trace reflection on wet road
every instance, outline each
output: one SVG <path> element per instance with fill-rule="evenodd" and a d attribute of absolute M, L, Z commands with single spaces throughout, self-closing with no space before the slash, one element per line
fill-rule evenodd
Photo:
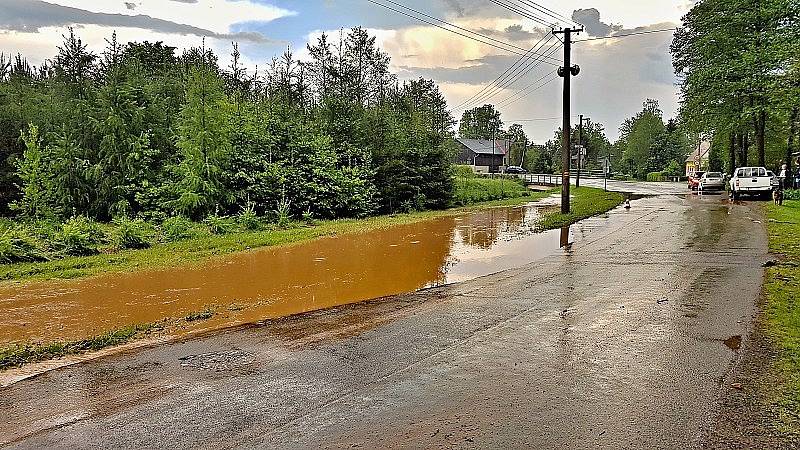
<path fill-rule="evenodd" d="M 282 248 L 270 248 L 229 256 L 201 266 L 107 276 L 77 281 L 0 288 L 0 344 L 18 341 L 46 341 L 81 338 L 123 326 L 157 321 L 167 317 L 180 318 L 191 312 L 210 307 L 222 312 L 209 321 L 193 326 L 218 327 L 289 315 L 471 279 L 523 265 L 557 250 L 569 232 L 533 233 L 538 210 L 532 206 L 489 209 L 454 217 L 447 217 L 358 234 L 343 235 Z"/>

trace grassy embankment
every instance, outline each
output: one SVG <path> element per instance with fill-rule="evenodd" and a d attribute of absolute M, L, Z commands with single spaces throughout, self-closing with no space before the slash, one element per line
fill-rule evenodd
<path fill-rule="evenodd" d="M 781 432 L 800 436 L 800 200 L 786 201 L 782 207 L 771 205 L 767 206 L 769 245 L 771 252 L 782 255 L 781 260 L 773 267 L 767 269 L 765 284 L 766 304 L 765 313 L 766 333 L 778 351 L 779 357 L 773 369 L 777 372 L 776 379 L 783 380 L 783 384 L 775 387 L 773 407 L 777 409 L 779 416 L 778 426 Z"/>
<path fill-rule="evenodd" d="M 531 193 L 526 191 L 514 190 L 516 197 L 480 203 L 471 207 L 356 220 L 322 222 L 314 226 L 209 237 L 155 247 L 150 249 L 126 251 L 119 255 L 98 255 L 44 263 L 25 264 L 25 270 L 16 273 L 28 274 L 27 279 L 62 276 L 66 274 L 80 276 L 139 268 L 199 261 L 209 256 L 234 252 L 246 248 L 270 245 L 283 245 L 325 236 L 351 232 L 360 232 L 462 213 L 473 208 L 519 204 L 549 196 L 553 191 Z M 60 342 L 45 344 L 21 344 L 0 348 L 0 370 L 74 354 L 79 354 L 125 343 L 161 330 L 169 319 L 165 319 L 163 323 L 137 325 L 111 331 L 98 336 L 72 342 Z M 612 209 L 623 201 L 623 195 L 590 188 L 573 189 L 572 214 L 563 215 L 555 209 L 544 213 L 539 226 L 541 230 L 557 228 Z M 213 311 L 205 310 L 189 314 L 178 321 L 190 322 L 209 319 L 215 315 Z M 494 184 L 499 180 L 481 180 L 477 183 Z M 109 261 L 118 261 L 116 266 L 109 266 Z"/>
<path fill-rule="evenodd" d="M 72 279 L 108 273 L 118 273 L 150 268 L 171 267 L 200 262 L 212 257 L 261 247 L 293 244 L 322 237 L 355 232 L 363 232 L 445 216 L 458 214 L 476 208 L 521 204 L 548 196 L 550 192 L 533 192 L 513 180 L 476 179 L 456 182 L 455 208 L 438 211 L 427 211 L 359 219 L 317 221 L 312 224 L 301 222 L 289 222 L 282 225 L 272 224 L 259 224 L 254 231 L 238 225 L 233 218 L 222 224 L 191 223 L 183 232 L 185 236 L 170 242 L 164 237 L 168 234 L 163 227 L 145 224 L 149 229 L 147 237 L 139 239 L 142 249 L 121 249 L 111 244 L 95 248 L 95 254 L 84 256 L 57 255 L 49 260 L 8 264 L 0 264 L 0 281 L 30 281 L 54 279 Z M 118 234 L 113 224 L 104 224 L 99 226 L 109 237 Z"/>
<path fill-rule="evenodd" d="M 600 189 L 583 187 L 577 188 L 572 187 L 571 192 L 573 196 L 571 204 L 571 212 L 568 214 L 561 214 L 559 210 L 545 213 L 537 224 L 537 228 L 541 230 L 546 230 L 560 228 L 590 217 L 607 212 L 619 205 L 624 201 L 624 195 L 616 192 L 606 192 Z"/>

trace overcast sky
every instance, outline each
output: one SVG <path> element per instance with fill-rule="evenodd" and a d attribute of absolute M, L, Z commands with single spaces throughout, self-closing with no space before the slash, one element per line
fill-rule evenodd
<path fill-rule="evenodd" d="M 361 0 L 0 0 L 0 51 L 25 54 L 34 65 L 53 57 L 68 26 L 74 26 L 79 36 L 97 53 L 101 52 L 106 40 L 115 29 L 119 40 L 158 40 L 182 48 L 199 45 L 203 36 L 226 64 L 232 39 L 238 42 L 248 66 L 262 65 L 289 46 L 302 57 L 306 42 L 324 31 L 332 32 L 359 25 L 369 28 L 392 58 L 393 69 L 402 80 L 422 76 L 437 80 L 457 118 L 464 108 L 455 108 L 481 90 L 516 61 L 519 56 L 441 30 Z M 604 124 L 612 141 L 617 137 L 620 122 L 639 111 L 645 98 L 657 98 L 668 117 L 676 114 L 677 93 L 669 55 L 670 32 L 614 39 L 575 43 L 573 59 L 583 69 L 574 83 L 573 110 Z M 636 30 L 675 28 L 694 0 L 538 0 L 538 4 L 587 26 L 587 32 L 575 39 Z M 561 115 L 561 80 L 552 76 L 555 66 L 543 62 L 509 87 L 483 92 L 494 95 L 480 103 L 497 103 L 507 126 L 519 119 L 536 143 L 550 138 L 560 122 L 553 118 Z M 521 48 L 530 48 L 547 34 L 539 23 L 526 19 L 487 0 L 391 0 Z M 555 48 L 545 47 L 540 51 L 561 59 L 563 53 Z"/>

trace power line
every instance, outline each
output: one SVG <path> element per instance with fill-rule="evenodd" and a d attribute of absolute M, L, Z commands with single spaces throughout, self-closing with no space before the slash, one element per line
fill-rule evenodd
<path fill-rule="evenodd" d="M 470 103 L 470 102 L 492 86 L 493 85 L 501 80 L 507 73 L 513 69 L 524 60 L 528 56 L 522 56 L 511 66 L 510 66 L 494 80 L 490 84 L 485 86 L 477 93 L 465 101 L 455 107 L 457 109 Z M 544 41 L 548 43 L 550 39 L 544 40 L 548 37 L 545 33 L 540 39 L 537 43 L 532 46 L 529 52 L 531 52 L 540 44 Z"/>
<path fill-rule="evenodd" d="M 376 5 L 408 17 L 444 30 L 498 49 L 521 56 L 527 54 L 527 49 L 489 37 L 484 35 L 458 26 L 446 21 L 428 15 L 390 0 L 383 0 L 399 6 L 415 13 L 447 25 L 454 28 L 468 32 L 487 40 L 483 40 L 458 31 L 453 29 L 448 28 L 434 22 L 411 14 L 374 0 L 365 0 Z M 546 63 L 556 66 L 559 64 L 547 60 Z M 500 46 L 489 41 L 499 42 Z"/>
<path fill-rule="evenodd" d="M 548 75 L 550 73 L 546 73 L 543 77 L 536 81 L 526 86 L 521 89 L 516 93 L 498 102 L 498 106 L 502 106 L 510 98 L 529 88 Z M 533 67 L 522 74 L 516 79 L 509 83 L 506 87 L 510 86 L 518 80 L 532 71 Z M 550 52 L 550 56 L 562 47 L 561 46 L 553 46 Z"/>
<path fill-rule="evenodd" d="M 508 0 L 512 2 L 516 1 L 521 6 L 527 9 L 528 8 L 532 9 L 539 13 L 541 13 L 557 21 L 567 24 L 571 23 L 576 25 L 580 25 L 580 24 L 571 19 L 548 8 L 534 1 L 530 0 Z"/>
<path fill-rule="evenodd" d="M 502 102 L 498 103 L 498 107 L 507 107 L 510 105 L 515 103 L 530 94 L 538 90 L 543 88 L 547 85 L 551 83 L 559 78 L 558 76 L 551 76 L 555 73 L 548 73 L 543 77 L 527 86 L 513 95 L 503 100 Z M 528 90 L 538 82 L 546 79 L 549 75 L 551 78 L 538 85 L 532 89 Z"/>
<path fill-rule="evenodd" d="M 544 19 L 532 13 L 526 9 L 520 9 L 520 5 L 513 3 L 500 0 L 488 0 L 502 7 L 523 17 L 531 20 L 541 24 L 549 28 L 553 28 L 555 24 L 551 23 Z"/>
<path fill-rule="evenodd" d="M 597 37 L 575 40 L 572 42 L 583 42 L 610 39 L 650 34 L 665 32 L 673 32 L 677 31 L 677 28 L 672 28 L 668 29 L 650 30 L 644 31 L 627 33 L 621 34 L 602 37 Z"/>
<path fill-rule="evenodd" d="M 553 49 L 547 55 L 543 54 L 539 55 L 535 58 L 530 59 L 525 66 L 525 58 L 521 58 L 492 83 L 468 100 L 459 105 L 457 108 L 485 101 L 495 96 L 503 89 L 509 87 L 540 65 L 543 61 L 541 58 L 552 55 L 560 46 L 553 46 Z M 542 47 L 553 39 L 549 38 L 542 44 Z"/>

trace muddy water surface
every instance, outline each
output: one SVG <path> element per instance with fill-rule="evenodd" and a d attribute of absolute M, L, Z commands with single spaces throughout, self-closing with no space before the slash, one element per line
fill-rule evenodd
<path fill-rule="evenodd" d="M 536 234 L 533 229 L 538 210 L 532 206 L 482 210 L 461 216 L 440 218 L 381 230 L 330 237 L 288 247 L 268 248 L 223 257 L 199 266 L 111 275 L 76 281 L 0 287 L 0 343 L 80 339 L 126 325 L 154 322 L 167 318 L 181 318 L 192 312 L 210 308 L 217 313 L 211 320 L 187 325 L 184 329 L 211 328 L 251 322 L 366 300 L 474 278 L 525 264 L 558 250 L 569 233 L 562 230 Z"/>

